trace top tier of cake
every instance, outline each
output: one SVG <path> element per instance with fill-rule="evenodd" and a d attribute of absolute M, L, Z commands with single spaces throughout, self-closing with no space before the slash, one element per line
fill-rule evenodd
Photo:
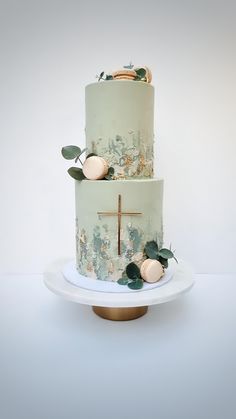
<path fill-rule="evenodd" d="M 86 110 L 86 146 L 89 153 L 93 152 L 102 157 L 115 169 L 115 179 L 146 178 L 153 178 L 154 109 L 154 87 L 148 83 L 140 81 L 118 80 L 111 80 L 102 82 L 89 84 L 86 88 L 85 94 Z"/>

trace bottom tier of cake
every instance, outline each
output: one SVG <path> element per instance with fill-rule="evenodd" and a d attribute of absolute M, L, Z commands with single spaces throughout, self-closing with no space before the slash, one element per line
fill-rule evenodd
<path fill-rule="evenodd" d="M 76 258 L 77 268 L 80 274 L 96 279 L 116 281 L 120 278 L 128 263 L 132 261 L 140 264 L 144 257 L 143 252 L 146 241 L 155 240 L 161 247 L 163 240 L 162 211 L 163 189 L 163 180 L 151 179 L 147 180 L 140 180 L 94 181 L 86 180 L 75 182 L 76 218 Z"/>

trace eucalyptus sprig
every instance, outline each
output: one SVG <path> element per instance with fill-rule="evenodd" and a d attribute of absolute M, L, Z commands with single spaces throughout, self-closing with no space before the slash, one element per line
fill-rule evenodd
<path fill-rule="evenodd" d="M 120 285 L 128 285 L 129 288 L 133 290 L 137 290 L 142 288 L 143 286 L 143 280 L 141 277 L 140 269 L 139 268 L 135 263 L 132 262 L 127 265 L 125 272 L 124 272 L 122 277 L 117 281 Z"/>
<path fill-rule="evenodd" d="M 86 151 L 86 148 L 82 149 L 82 151 L 80 147 L 73 145 L 68 145 L 70 146 L 66 146 L 62 147 L 61 152 L 62 156 L 67 160 L 75 160 L 76 164 L 78 160 L 82 166 L 84 164 L 83 163 L 80 158 L 82 154 Z M 69 175 L 73 178 L 77 180 L 81 181 L 86 178 L 85 177 L 83 173 L 82 168 L 76 167 L 70 167 L 68 170 Z"/>
<path fill-rule="evenodd" d="M 164 248 L 159 249 L 157 242 L 153 241 L 150 241 L 146 243 L 144 250 L 145 253 L 148 258 L 157 260 L 161 263 L 164 268 L 168 268 L 168 259 L 169 259 L 173 258 L 178 264 L 178 261 L 175 256 L 171 249 L 170 245 L 170 249 Z"/>
<path fill-rule="evenodd" d="M 96 77 L 98 80 L 98 81 L 102 80 L 106 81 L 109 80 L 113 80 L 113 76 L 109 74 L 105 74 L 105 72 L 103 71 L 99 74 L 101 75 L 97 75 Z"/>
<path fill-rule="evenodd" d="M 174 258 L 177 263 L 178 263 L 177 259 L 172 251 L 170 245 L 170 249 L 164 248 L 159 249 L 157 242 L 153 241 L 147 242 L 144 248 L 144 253 L 147 259 L 154 259 L 160 262 L 164 269 L 168 268 L 168 259 Z M 139 267 L 134 263 L 132 262 L 127 265 L 126 269 L 123 273 L 121 278 L 117 282 L 121 285 L 128 285 L 129 288 L 135 290 L 143 288 L 143 281 Z"/>

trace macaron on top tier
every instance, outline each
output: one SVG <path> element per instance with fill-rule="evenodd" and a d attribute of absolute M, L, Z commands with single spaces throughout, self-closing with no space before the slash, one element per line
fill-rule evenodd
<path fill-rule="evenodd" d="M 108 172 L 109 167 L 107 162 L 101 157 L 97 156 L 91 156 L 86 159 L 83 165 L 83 170 L 82 168 L 85 177 L 90 180 L 98 180 L 103 179 Z"/>
<path fill-rule="evenodd" d="M 134 67 L 131 63 L 127 66 L 124 66 L 124 67 L 118 70 L 116 70 L 109 74 L 105 74 L 104 70 L 98 77 L 97 75 L 98 81 L 102 80 L 106 81 L 117 80 L 141 81 L 144 82 L 151 83 L 152 79 L 152 73 L 150 69 L 146 66 L 144 66 Z"/>
<path fill-rule="evenodd" d="M 112 74 L 114 80 L 118 80 L 122 79 L 127 80 L 135 80 L 136 76 L 136 72 L 135 71 L 131 69 L 127 69 L 123 68 L 123 69 L 116 71 L 115 70 Z"/>
<path fill-rule="evenodd" d="M 152 79 L 152 74 L 150 69 L 146 66 L 135 67 L 131 65 L 129 66 L 123 68 L 123 69 L 116 71 L 113 72 L 111 76 L 112 76 L 113 80 L 128 80 L 141 81 L 149 83 L 151 83 Z"/>

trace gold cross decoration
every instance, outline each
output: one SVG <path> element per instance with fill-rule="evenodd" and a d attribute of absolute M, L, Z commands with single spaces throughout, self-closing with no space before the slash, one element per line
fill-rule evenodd
<path fill-rule="evenodd" d="M 96 213 L 99 215 L 108 216 L 117 216 L 118 218 L 118 254 L 120 257 L 121 253 L 121 217 L 126 215 L 130 216 L 131 215 L 140 215 L 143 213 L 139 212 L 122 212 L 121 201 L 121 196 L 119 193 L 118 198 L 118 211 L 116 212 L 112 211 L 106 212 L 100 212 Z"/>

